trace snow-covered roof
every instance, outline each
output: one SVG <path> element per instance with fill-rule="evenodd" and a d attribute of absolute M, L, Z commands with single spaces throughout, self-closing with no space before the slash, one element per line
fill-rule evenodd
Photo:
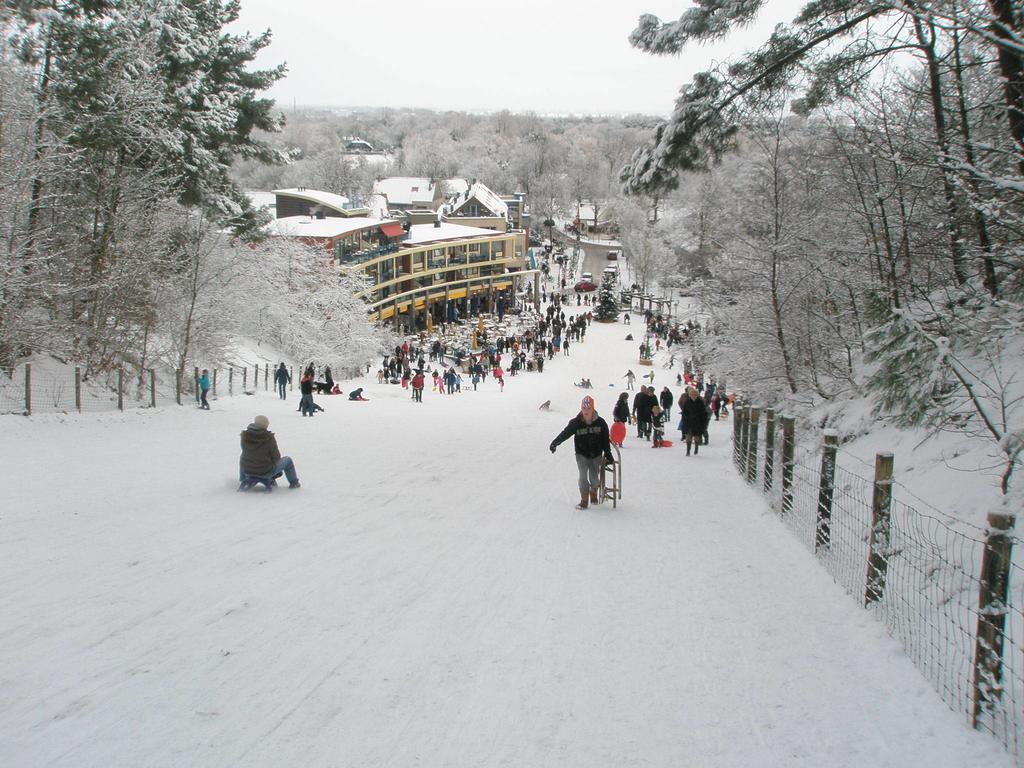
<path fill-rule="evenodd" d="M 429 207 L 435 196 L 437 182 L 426 177 L 385 177 L 376 181 L 373 190 L 374 194 L 381 194 L 386 196 L 389 204 L 408 206 L 416 205 Z M 470 186 L 465 179 L 449 179 L 440 182 L 449 194 L 462 194 Z"/>
<path fill-rule="evenodd" d="M 307 216 L 294 216 L 272 220 L 263 230 L 270 236 L 330 238 L 338 237 L 353 232 L 384 224 L 393 222 L 393 219 L 381 219 L 369 217 L 353 217 L 349 218 L 327 217 L 320 219 Z"/>
<path fill-rule="evenodd" d="M 272 191 L 276 195 L 295 197 L 310 202 L 328 207 L 341 212 L 346 212 L 351 209 L 350 200 L 346 197 L 339 195 L 322 191 L 303 188 L 293 188 L 289 189 L 281 189 Z"/>
<path fill-rule="evenodd" d="M 493 230 L 443 222 L 439 227 L 432 224 L 416 224 L 411 226 L 409 236 L 402 244 L 417 244 L 469 238 L 477 238 L 490 235 L 499 235 L 504 233 Z"/>
<path fill-rule="evenodd" d="M 272 210 L 276 209 L 276 198 L 273 193 L 262 191 L 246 191 L 246 195 L 249 199 L 253 207 L 258 210 L 264 208 Z"/>
<path fill-rule="evenodd" d="M 452 197 L 448 202 L 446 213 L 456 213 L 471 200 L 475 199 L 495 216 L 506 219 L 508 215 L 508 204 L 481 182 L 475 182 L 465 191 Z"/>

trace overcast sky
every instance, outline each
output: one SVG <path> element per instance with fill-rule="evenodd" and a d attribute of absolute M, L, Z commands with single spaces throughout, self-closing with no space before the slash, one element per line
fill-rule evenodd
<path fill-rule="evenodd" d="M 505 3 L 481 0 L 243 0 L 237 27 L 255 33 L 271 28 L 274 38 L 256 62 L 259 67 L 286 62 L 289 74 L 268 93 L 285 111 L 295 103 L 311 105 L 418 107 L 437 109 L 534 111 L 540 113 L 642 113 L 664 115 L 670 111 L 677 91 L 695 73 L 766 38 L 776 23 L 793 19 L 802 4 L 796 0 L 768 0 L 757 24 L 716 45 L 687 48 L 681 56 L 657 57 L 631 49 L 627 39 L 641 13 L 653 13 L 666 21 L 676 19 L 690 4 L 689 0 L 611 0 L 607 5 L 593 0 L 517 0 Z"/>

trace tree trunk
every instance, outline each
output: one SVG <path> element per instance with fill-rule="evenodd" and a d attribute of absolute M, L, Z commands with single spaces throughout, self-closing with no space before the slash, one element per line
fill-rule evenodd
<path fill-rule="evenodd" d="M 936 140 L 940 155 L 940 166 L 946 213 L 946 224 L 954 276 L 958 287 L 967 283 L 967 274 L 962 247 L 962 240 L 957 216 L 958 208 L 955 197 L 955 185 L 952 171 L 950 167 L 951 155 L 947 134 L 938 59 L 935 49 L 935 29 L 933 24 L 929 23 L 929 35 L 925 34 L 924 26 L 920 18 L 915 16 L 913 22 L 920 49 L 926 58 L 929 81 L 929 88 Z"/>
<path fill-rule="evenodd" d="M 993 16 L 991 27 L 994 37 L 998 40 L 997 53 L 1000 73 L 1002 77 L 1007 117 L 1011 134 L 1018 153 L 1018 170 L 1024 176 L 1024 53 L 1020 48 L 1021 29 L 1018 17 L 1020 13 L 1018 0 L 988 0 Z"/>

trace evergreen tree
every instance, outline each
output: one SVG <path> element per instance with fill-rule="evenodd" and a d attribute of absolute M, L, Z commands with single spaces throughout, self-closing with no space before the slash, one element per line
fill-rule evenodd
<path fill-rule="evenodd" d="M 618 319 L 619 311 L 619 302 L 616 296 L 616 281 L 606 275 L 600 284 L 598 298 L 598 305 L 595 314 L 596 319 L 602 322 L 612 322 Z"/>

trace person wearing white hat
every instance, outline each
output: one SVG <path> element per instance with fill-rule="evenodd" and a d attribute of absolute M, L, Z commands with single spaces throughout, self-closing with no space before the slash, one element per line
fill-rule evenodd
<path fill-rule="evenodd" d="M 246 476 L 277 478 L 283 473 L 289 482 L 289 488 L 296 489 L 300 487 L 293 460 L 287 456 L 281 456 L 274 434 L 268 430 L 270 420 L 264 415 L 257 415 L 241 434 L 240 481 L 241 485 L 240 490 L 245 489 Z"/>

